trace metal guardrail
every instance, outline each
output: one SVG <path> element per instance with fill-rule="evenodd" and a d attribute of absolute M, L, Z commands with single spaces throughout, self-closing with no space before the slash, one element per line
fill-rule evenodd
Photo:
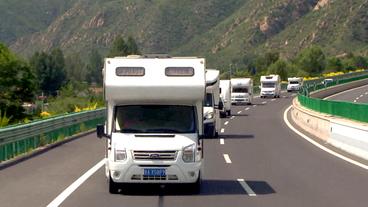
<path fill-rule="evenodd" d="M 324 89 L 329 87 L 361 80 L 368 78 L 368 71 L 363 71 L 365 72 L 354 73 L 347 76 L 341 76 L 338 78 L 334 77 L 334 81 L 327 84 L 322 84 L 319 82 L 314 82 L 314 84 L 307 84 L 303 86 L 298 96 L 298 100 L 302 106 L 315 111 L 335 116 L 346 118 L 357 121 L 368 122 L 368 104 L 353 103 L 341 101 L 325 100 L 310 97 L 310 92 L 317 91 Z"/>
<path fill-rule="evenodd" d="M 0 162 L 13 158 L 18 155 L 25 153 L 42 146 L 64 139 L 69 136 L 95 128 L 96 124 L 103 123 L 105 118 L 105 109 L 97 109 L 99 110 L 81 112 L 54 117 L 47 119 L 33 122 L 26 124 L 11 126 L 0 129 Z"/>

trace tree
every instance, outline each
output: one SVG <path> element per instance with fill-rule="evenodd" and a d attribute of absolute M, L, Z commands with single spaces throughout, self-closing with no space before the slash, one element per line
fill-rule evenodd
<path fill-rule="evenodd" d="M 138 46 L 135 41 L 131 36 L 129 36 L 127 41 L 126 43 L 127 47 L 127 51 L 128 55 L 133 54 L 131 55 L 136 54 L 136 55 L 140 54 L 138 47 Z"/>
<path fill-rule="evenodd" d="M 108 57 L 124 56 L 128 55 L 127 54 L 128 49 L 126 44 L 125 41 L 122 36 L 118 36 L 114 41 L 112 46 L 108 55 Z"/>
<path fill-rule="evenodd" d="M 83 82 L 87 80 L 87 72 L 88 72 L 84 62 L 81 59 L 79 54 L 74 54 L 67 57 L 66 56 L 65 66 L 66 78 L 68 81 L 75 82 Z"/>
<path fill-rule="evenodd" d="M 102 85 L 102 73 L 103 61 L 101 56 L 98 52 L 98 51 L 94 49 L 91 52 L 89 55 L 89 62 L 86 67 L 87 73 L 87 80 L 91 85 L 91 83 L 95 83 L 97 85 Z"/>
<path fill-rule="evenodd" d="M 342 62 L 339 58 L 335 57 L 332 57 L 327 59 L 326 68 L 325 70 L 329 72 L 340 71 L 342 71 L 344 68 L 344 66 Z"/>
<path fill-rule="evenodd" d="M 40 90 L 44 92 L 48 95 L 56 95 L 57 91 L 64 84 L 66 79 L 65 68 L 65 62 L 63 52 L 59 49 L 55 49 L 49 54 L 42 52 L 41 53 L 37 52 L 31 57 L 30 62 L 35 72 L 38 82 Z"/>
<path fill-rule="evenodd" d="M 30 66 L 25 62 L 19 59 L 13 54 L 9 50 L 6 46 L 0 43 L 0 110 L 3 114 L 7 114 L 8 117 L 12 117 L 12 120 L 19 120 L 25 117 L 24 110 L 22 106 L 23 103 L 32 101 L 34 99 L 35 85 L 35 78 Z"/>
<path fill-rule="evenodd" d="M 276 63 L 271 64 L 268 68 L 268 73 L 271 74 L 276 74 L 280 75 L 281 79 L 283 80 L 287 80 L 288 76 L 288 71 L 290 67 L 289 66 L 287 62 L 281 59 L 280 59 L 275 62 Z"/>
<path fill-rule="evenodd" d="M 139 54 L 139 50 L 135 40 L 131 37 L 130 36 L 126 42 L 122 36 L 118 36 L 114 41 L 112 46 L 108 54 L 108 57 L 125 56 L 135 54 Z"/>
<path fill-rule="evenodd" d="M 321 48 L 317 46 L 311 46 L 311 47 L 304 49 L 297 57 L 295 62 L 297 66 L 297 67 L 306 72 L 310 75 L 319 75 L 325 68 L 326 62 L 326 58 Z"/>

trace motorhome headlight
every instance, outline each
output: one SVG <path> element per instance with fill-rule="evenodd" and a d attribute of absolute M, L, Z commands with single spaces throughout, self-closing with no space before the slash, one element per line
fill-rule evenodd
<path fill-rule="evenodd" d="M 127 156 L 125 148 L 124 150 L 120 149 L 115 149 L 114 154 L 114 161 L 122 161 L 126 160 Z"/>
<path fill-rule="evenodd" d="M 183 153 L 182 157 L 183 161 L 188 163 L 191 162 L 195 162 L 195 154 L 196 148 L 195 144 L 193 144 L 183 148 Z"/>
<path fill-rule="evenodd" d="M 207 112 L 209 113 L 205 114 L 205 119 L 212 119 L 214 114 L 212 113 L 214 112 Z"/>

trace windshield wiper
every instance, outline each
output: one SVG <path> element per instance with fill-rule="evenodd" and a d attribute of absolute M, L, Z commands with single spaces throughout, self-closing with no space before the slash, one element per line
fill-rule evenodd
<path fill-rule="evenodd" d="M 120 131 L 123 133 L 143 133 L 143 131 L 138 129 L 126 128 L 125 128 Z"/>

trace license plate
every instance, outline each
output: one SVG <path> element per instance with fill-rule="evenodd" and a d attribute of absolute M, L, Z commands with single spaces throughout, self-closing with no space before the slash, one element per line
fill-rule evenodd
<path fill-rule="evenodd" d="M 166 176 L 166 169 L 144 169 L 144 176 Z"/>

